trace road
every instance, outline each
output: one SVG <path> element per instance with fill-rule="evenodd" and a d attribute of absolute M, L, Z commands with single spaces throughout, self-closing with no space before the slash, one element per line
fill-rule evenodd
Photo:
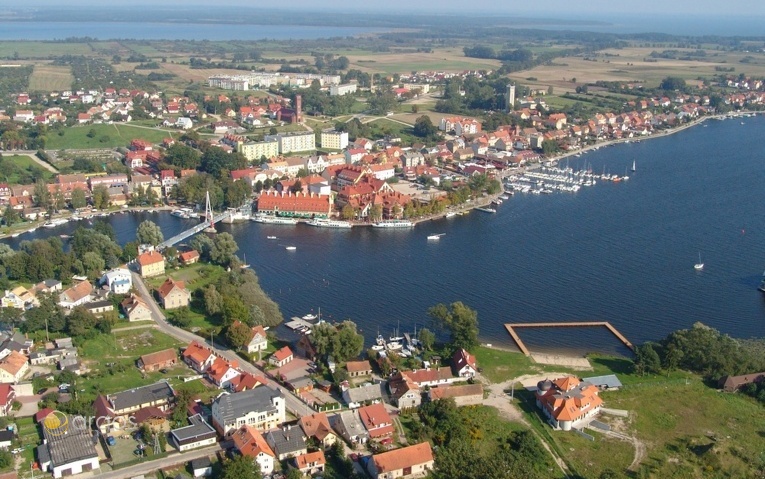
<path fill-rule="evenodd" d="M 202 344 L 206 344 L 218 355 L 232 361 L 237 361 L 240 365 L 240 369 L 246 372 L 263 376 L 265 375 L 264 371 L 252 364 L 243 360 L 236 352 L 222 346 L 213 346 L 210 341 L 195 334 L 172 325 L 168 323 L 165 316 L 150 293 L 145 283 L 138 273 L 131 272 L 134 284 L 140 294 L 146 301 L 152 313 L 152 317 L 160 331 L 173 337 L 183 342 L 189 343 L 195 341 Z M 286 407 L 289 412 L 298 417 L 313 414 L 315 411 L 286 389 L 273 383 L 268 386 L 278 390 L 286 397 Z"/>
<path fill-rule="evenodd" d="M 103 479 L 125 479 L 146 474 L 153 473 L 159 470 L 181 464 L 184 464 L 192 460 L 213 455 L 218 451 L 222 449 L 221 444 L 216 445 L 183 453 L 172 453 L 167 457 L 155 460 L 150 460 L 128 467 L 114 471 L 105 472 L 94 474 L 94 476 Z"/>

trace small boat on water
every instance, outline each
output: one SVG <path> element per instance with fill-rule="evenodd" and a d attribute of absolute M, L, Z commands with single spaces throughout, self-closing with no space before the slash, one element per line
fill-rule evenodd
<path fill-rule="evenodd" d="M 762 292 L 765 292 L 765 273 L 764 271 L 762 279 L 759 286 L 758 285 L 758 290 Z"/>
<path fill-rule="evenodd" d="M 295 246 L 286 246 L 285 249 L 289 251 L 293 251 L 297 249 Z"/>
<path fill-rule="evenodd" d="M 59 235 L 60 238 L 64 240 L 69 239 L 70 239 L 71 236 L 67 234 L 63 234 Z"/>
<path fill-rule="evenodd" d="M 441 236 L 445 235 L 445 233 L 440 233 L 442 234 L 435 234 L 427 236 L 427 239 L 430 240 L 439 240 Z"/>
<path fill-rule="evenodd" d="M 703 270 L 704 266 L 704 264 L 701 260 L 700 251 L 699 254 L 699 262 L 694 265 L 694 269 L 697 271 L 699 271 Z"/>
<path fill-rule="evenodd" d="M 496 213 L 497 211 L 496 209 L 488 207 L 477 207 L 476 210 L 487 213 Z"/>
<path fill-rule="evenodd" d="M 634 159 L 633 162 L 631 170 L 633 172 L 637 171 L 636 170 L 636 162 Z"/>
<path fill-rule="evenodd" d="M 457 213 L 455 212 L 449 212 L 444 216 L 447 218 L 451 218 L 457 215 Z"/>
<path fill-rule="evenodd" d="M 311 313 L 310 313 L 303 316 L 302 317 L 303 320 L 310 321 L 316 320 L 318 316 Z"/>
<path fill-rule="evenodd" d="M 271 240 L 275 240 L 278 238 L 275 236 L 267 236 L 267 239 Z"/>

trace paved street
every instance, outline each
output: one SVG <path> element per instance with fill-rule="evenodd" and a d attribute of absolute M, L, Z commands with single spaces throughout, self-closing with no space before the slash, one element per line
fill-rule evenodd
<path fill-rule="evenodd" d="M 114 471 L 103 472 L 92 475 L 102 479 L 126 479 L 145 474 L 153 473 L 161 469 L 174 466 L 185 463 L 192 460 L 213 455 L 222 448 L 219 444 L 200 449 L 189 451 L 182 454 L 178 453 L 173 453 L 166 457 L 161 459 L 143 462 L 135 465 Z M 83 477 L 88 477 L 84 474 Z"/>
<path fill-rule="evenodd" d="M 216 345 L 213 348 L 209 340 L 187 331 L 176 327 L 168 323 L 165 316 L 157 304 L 140 275 L 132 271 L 133 283 L 147 303 L 152 312 L 152 317 L 160 330 L 165 333 L 181 341 L 188 343 L 194 341 L 207 345 L 212 348 L 217 354 L 231 361 L 236 361 L 240 364 L 240 368 L 247 372 L 260 375 L 264 375 L 263 371 L 252 364 L 244 361 L 233 351 L 220 345 Z M 289 391 L 285 388 L 276 385 L 272 383 L 270 387 L 277 389 L 286 397 L 286 404 L 287 410 L 296 416 L 310 415 L 315 411 L 304 403 Z"/>

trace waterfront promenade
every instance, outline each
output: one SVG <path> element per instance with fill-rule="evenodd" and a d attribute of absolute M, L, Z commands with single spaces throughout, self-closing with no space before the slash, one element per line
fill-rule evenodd
<path fill-rule="evenodd" d="M 587 327 L 604 327 L 610 331 L 613 335 L 627 347 L 634 351 L 634 347 L 632 343 L 612 325 L 608 322 L 585 321 L 585 322 L 580 321 L 578 322 L 556 322 L 534 323 L 506 323 L 505 327 L 521 352 L 527 356 L 531 356 L 531 353 L 515 330 L 518 328 L 542 328 L 565 327 L 574 327 L 578 328 Z"/>

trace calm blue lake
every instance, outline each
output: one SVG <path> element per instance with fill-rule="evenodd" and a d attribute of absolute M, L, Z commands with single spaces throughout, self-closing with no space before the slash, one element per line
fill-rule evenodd
<path fill-rule="evenodd" d="M 286 318 L 321 309 L 325 319 L 354 319 L 370 342 L 378 332 L 388 335 L 399 325 L 402 332 L 427 325 L 426 309 L 439 302 L 463 301 L 478 311 L 482 341 L 511 347 L 504 322 L 609 321 L 634 343 L 659 339 L 675 329 L 689 327 L 697 320 L 736 337 L 765 337 L 765 297 L 757 290 L 765 265 L 765 207 L 761 197 L 765 179 L 765 117 L 740 120 L 712 121 L 672 136 L 606 148 L 570 160 L 570 166 L 622 174 L 635 162 L 637 170 L 628 182 L 599 184 L 574 194 L 516 195 L 504 203 L 495 216 L 479 212 L 421 224 L 412 230 L 384 230 L 361 228 L 339 230 L 249 223 L 219 226 L 234 235 L 246 259 L 256 270 L 266 291 L 279 303 Z M 522 337 L 532 349 L 624 352 L 606 331 L 557 329 L 522 332 Z M 192 224 L 166 214 L 118 214 L 108 218 L 123 242 L 133 239 L 136 225 L 147 218 L 159 223 L 167 238 Z M 41 229 L 9 241 L 14 247 L 23 239 L 70 232 L 76 225 L 68 224 L 53 230 Z M 702 272 L 693 271 L 699 252 L 706 266 Z M 445 233 L 439 242 L 427 242 L 427 235 Z M 286 244 L 298 247 L 296 251 L 285 251 Z"/>

